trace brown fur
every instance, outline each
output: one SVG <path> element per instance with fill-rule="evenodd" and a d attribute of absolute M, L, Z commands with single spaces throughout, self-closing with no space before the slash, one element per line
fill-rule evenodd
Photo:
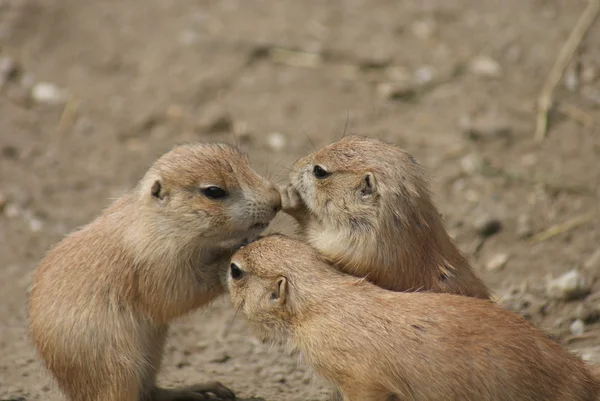
<path fill-rule="evenodd" d="M 300 352 L 317 373 L 331 381 L 342 392 L 345 401 L 421 400 L 426 401 L 597 401 L 600 392 L 600 380 L 594 377 L 584 362 L 561 347 L 518 315 L 485 300 L 442 293 L 416 292 L 412 293 L 387 291 L 367 281 L 337 271 L 324 261 L 319 253 L 308 245 L 279 235 L 262 238 L 239 250 L 233 257 L 228 282 L 232 303 L 244 313 L 260 335 L 268 339 L 287 342 L 292 348 Z M 234 266 L 242 271 L 237 277 L 233 274 Z"/>
<path fill-rule="evenodd" d="M 281 208 L 279 194 L 271 184 L 252 170 L 245 155 L 235 148 L 225 145 L 196 144 L 177 147 L 157 160 L 134 190 L 117 200 L 90 224 L 68 236 L 47 254 L 39 267 L 31 290 L 29 306 L 30 332 L 39 354 L 65 394 L 73 401 L 205 400 L 205 392 L 210 391 L 224 398 L 234 397 L 232 393 L 218 383 L 199 385 L 187 392 L 159 389 L 155 385 L 170 321 L 208 303 L 223 292 L 223 276 L 231 255 L 246 240 L 253 240 Z M 217 186 L 229 192 L 225 199 L 212 199 L 200 191 L 207 186 Z"/>
<path fill-rule="evenodd" d="M 489 299 L 490 293 L 450 238 L 429 191 L 426 173 L 413 157 L 398 147 L 372 138 L 350 135 L 297 161 L 290 175 L 291 185 L 281 190 L 283 211 L 297 218 L 305 240 L 319 251 L 326 259 L 344 272 L 367 279 L 384 288 L 399 291 L 421 290 L 452 293 Z M 318 164 L 331 175 L 320 179 L 314 176 L 313 170 Z"/>

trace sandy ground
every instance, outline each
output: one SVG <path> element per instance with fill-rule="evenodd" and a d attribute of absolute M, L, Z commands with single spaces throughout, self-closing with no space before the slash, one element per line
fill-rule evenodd
<path fill-rule="evenodd" d="M 561 47 L 586 4 L 583 0 L 536 0 L 284 1 L 106 0 L 98 3 L 73 0 L 0 0 L 0 318 L 0 399 L 57 400 L 63 399 L 35 356 L 26 334 L 26 294 L 34 270 L 47 249 L 70 231 L 94 218 L 113 198 L 134 185 L 153 160 L 175 144 L 190 141 L 240 140 L 258 171 L 283 184 L 293 160 L 340 137 L 344 131 L 367 134 L 400 144 L 430 170 L 437 201 L 452 235 L 506 307 L 518 311 L 585 358 L 600 362 L 600 227 L 598 206 L 600 167 L 600 21 L 593 26 L 558 89 L 548 139 L 542 144 L 533 141 L 536 99 Z M 180 385 L 218 379 L 244 397 L 262 397 L 267 400 L 326 400 L 326 388 L 293 358 L 254 340 L 242 317 L 234 318 L 226 298 L 174 325 L 160 382 L 165 385 Z M 583 277 L 583 293 L 569 300 L 548 298 L 548 281 L 574 269 Z M 271 229 L 291 233 L 292 221 L 281 216 Z M 535 235 L 567 222 L 554 236 L 535 242 Z"/>

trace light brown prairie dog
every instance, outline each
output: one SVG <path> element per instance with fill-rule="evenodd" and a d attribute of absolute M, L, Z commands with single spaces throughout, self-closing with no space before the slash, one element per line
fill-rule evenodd
<path fill-rule="evenodd" d="M 231 255 L 245 241 L 254 239 L 269 223 L 280 208 L 280 197 L 274 186 L 251 169 L 246 155 L 236 148 L 222 144 L 194 144 L 175 147 L 156 161 L 134 189 L 114 202 L 93 222 L 68 236 L 47 254 L 37 271 L 30 295 L 29 310 L 30 331 L 38 352 L 61 389 L 71 401 L 129 401 L 206 400 L 210 392 L 222 399 L 234 398 L 232 392 L 215 381 L 182 390 L 158 389 L 155 384 L 170 321 L 208 303 L 224 291 L 224 279 Z"/>
<path fill-rule="evenodd" d="M 325 262 L 320 254 L 307 244 L 278 235 L 262 238 L 242 248 L 233 256 L 228 279 L 229 292 L 233 305 L 241 310 L 262 338 L 285 342 L 301 353 L 308 364 L 320 375 L 332 382 L 342 393 L 345 401 L 385 401 L 394 400 L 449 401 L 596 401 L 600 394 L 600 380 L 594 376 L 583 361 L 566 351 L 519 316 L 496 305 L 490 301 L 444 293 L 387 291 L 369 282 L 340 272 Z"/>
<path fill-rule="evenodd" d="M 452 293 L 489 299 L 490 293 L 448 235 L 441 217 L 430 195 L 426 173 L 413 157 L 398 147 L 372 138 L 352 134 L 296 161 L 290 174 L 291 184 L 281 190 L 283 211 L 296 218 L 306 241 L 318 250 L 326 259 L 344 272 L 367 279 L 384 288 L 397 291 L 420 290 Z"/>

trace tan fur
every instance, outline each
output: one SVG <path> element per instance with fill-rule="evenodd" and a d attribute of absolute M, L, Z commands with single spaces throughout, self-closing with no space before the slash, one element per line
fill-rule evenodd
<path fill-rule="evenodd" d="M 518 315 L 496 305 L 490 301 L 444 293 L 387 291 L 369 282 L 340 272 L 325 262 L 320 254 L 308 245 L 279 235 L 260 239 L 239 250 L 233 257 L 228 282 L 230 297 L 234 306 L 243 312 L 261 336 L 267 339 L 286 342 L 301 354 L 317 373 L 329 380 L 342 392 L 345 401 L 387 401 L 391 400 L 450 401 L 595 401 L 600 393 L 600 380 L 594 377 L 584 362 L 561 347 Z M 233 273 L 234 266 L 242 272 L 236 277 Z"/>
<path fill-rule="evenodd" d="M 39 354 L 65 394 L 73 401 L 196 400 L 205 399 L 202 392 L 211 391 L 224 398 L 233 397 L 232 393 L 218 383 L 200 385 L 187 392 L 155 388 L 155 384 L 170 321 L 208 303 L 223 292 L 223 276 L 231 255 L 246 240 L 252 240 L 263 230 L 280 208 L 279 194 L 271 184 L 252 170 L 245 155 L 235 148 L 225 145 L 196 144 L 177 147 L 157 160 L 134 190 L 117 200 L 90 224 L 68 236 L 47 254 L 39 267 L 31 290 L 29 306 L 30 332 Z M 217 186 L 229 193 L 225 199 L 211 199 L 200 191 L 207 186 Z"/>
<path fill-rule="evenodd" d="M 426 173 L 413 157 L 398 147 L 373 138 L 350 135 L 297 161 L 290 175 L 291 185 L 281 190 L 283 211 L 297 218 L 304 238 L 333 264 L 344 272 L 367 279 L 384 288 L 399 291 L 423 290 L 458 294 L 489 299 L 490 293 L 450 238 L 429 191 Z M 318 165 L 331 174 L 321 179 L 315 177 L 313 170 Z"/>

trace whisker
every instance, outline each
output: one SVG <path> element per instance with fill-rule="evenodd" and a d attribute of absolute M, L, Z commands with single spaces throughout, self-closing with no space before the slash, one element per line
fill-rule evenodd
<path fill-rule="evenodd" d="M 342 136 L 342 138 L 344 138 L 346 134 L 349 123 L 349 109 L 347 109 L 347 114 L 344 128 Z"/>
<path fill-rule="evenodd" d="M 281 165 L 278 165 L 279 168 L 282 168 L 288 171 L 292 172 L 296 172 L 298 171 L 291 168 Z"/>
<path fill-rule="evenodd" d="M 313 148 L 313 151 L 316 151 L 317 149 L 314 143 L 310 137 L 304 129 L 305 128 L 301 127 L 302 132 L 303 132 L 309 141 Z"/>
<path fill-rule="evenodd" d="M 282 167 L 281 162 L 281 161 L 284 156 L 281 156 L 276 162 L 275 160 L 274 166 L 277 167 Z M 272 180 L 273 176 L 272 174 L 271 176 L 267 176 L 270 181 Z M 279 174 L 279 172 L 275 173 L 275 171 L 274 170 L 270 171 L 274 174 Z"/>
<path fill-rule="evenodd" d="M 227 325 L 222 335 L 222 338 L 226 338 L 231 330 L 232 327 L 241 309 L 241 305 L 237 307 L 234 314 L 232 318 Z"/>

